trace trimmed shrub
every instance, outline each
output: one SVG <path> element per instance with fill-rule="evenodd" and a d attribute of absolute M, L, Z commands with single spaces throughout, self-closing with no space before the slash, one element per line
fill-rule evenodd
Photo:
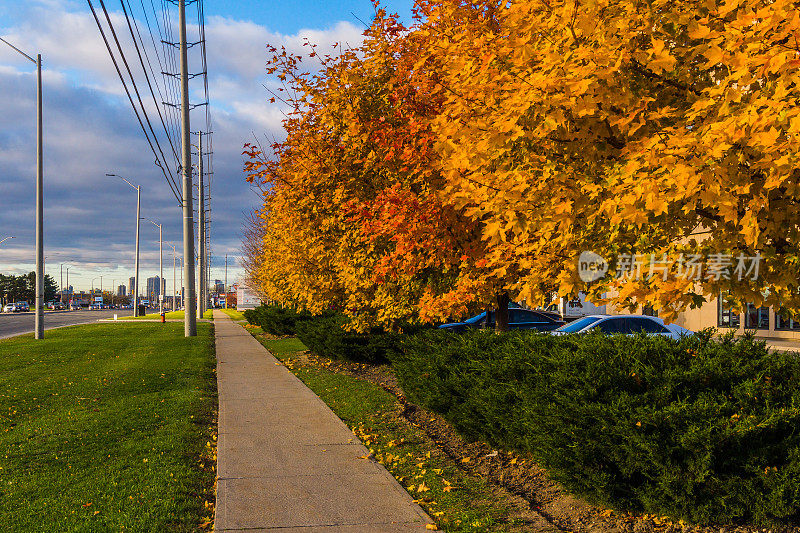
<path fill-rule="evenodd" d="M 421 326 L 408 326 L 403 329 L 403 333 L 388 333 L 379 328 L 375 328 L 367 333 L 358 333 L 344 330 L 349 319 L 342 313 L 323 317 L 316 317 L 312 320 L 297 324 L 297 336 L 311 351 L 320 356 L 336 359 L 373 363 L 385 363 L 389 361 L 389 355 L 398 349 L 400 343 L 404 337 L 423 329 Z"/>
<path fill-rule="evenodd" d="M 313 319 L 309 312 L 298 312 L 294 309 L 275 306 L 262 306 L 253 309 L 244 311 L 244 316 L 251 324 L 260 326 L 265 332 L 275 335 L 295 335 L 297 332 L 297 324 Z"/>
<path fill-rule="evenodd" d="M 697 523 L 750 521 L 763 524 L 796 520 L 800 514 L 800 362 L 795 355 L 772 353 L 752 338 L 712 340 L 709 332 L 678 341 L 660 337 L 583 335 L 557 336 L 520 332 L 499 335 L 479 331 L 460 334 L 434 331 L 403 339 L 402 349 L 391 355 L 395 370 L 408 398 L 445 416 L 465 436 L 487 441 L 498 446 L 529 451 L 567 489 L 596 502 L 620 508 L 685 519 Z"/>

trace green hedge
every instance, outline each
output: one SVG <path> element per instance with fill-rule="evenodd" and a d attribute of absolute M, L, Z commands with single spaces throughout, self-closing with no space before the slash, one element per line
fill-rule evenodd
<path fill-rule="evenodd" d="M 341 314 L 319 317 L 315 317 L 311 320 L 297 324 L 297 336 L 311 351 L 318 355 L 335 359 L 349 360 L 358 362 L 385 363 L 389 361 L 390 354 L 397 350 L 403 339 L 409 335 L 425 329 L 421 326 L 406 326 L 402 328 L 403 333 L 388 333 L 377 327 L 367 333 L 358 333 L 347 331 L 345 327 L 349 320 L 345 315 Z"/>
<path fill-rule="evenodd" d="M 714 341 L 708 332 L 676 342 L 662 337 L 579 335 L 561 337 L 521 332 L 498 335 L 481 331 L 458 334 L 434 331 L 403 339 L 403 349 L 392 356 L 393 365 L 408 398 L 447 417 L 465 436 L 482 439 L 499 446 L 530 451 L 554 478 L 571 491 L 598 503 L 690 520 L 695 523 L 750 521 L 762 524 L 797 520 L 800 509 L 800 363 L 795 356 L 768 352 L 762 344 L 751 339 Z"/>
<path fill-rule="evenodd" d="M 312 319 L 312 315 L 304 311 L 300 312 L 290 308 L 284 308 L 276 306 L 266 306 L 262 305 L 254 309 L 244 311 L 244 315 L 250 324 L 257 325 L 261 327 L 265 332 L 275 335 L 296 335 L 298 324 Z"/>

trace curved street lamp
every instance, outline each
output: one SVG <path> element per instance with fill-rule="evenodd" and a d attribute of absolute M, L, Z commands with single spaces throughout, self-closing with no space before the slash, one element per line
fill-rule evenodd
<path fill-rule="evenodd" d="M 35 325 L 35 339 L 44 339 L 44 273 L 43 228 L 43 132 L 42 109 L 42 58 L 40 53 L 35 59 L 4 39 L 0 38 L 2 42 L 36 65 L 37 69 L 37 165 L 36 188 L 36 215 L 35 219 L 36 233 L 35 251 L 36 255 L 36 270 L 35 293 L 36 302 Z"/>
<path fill-rule="evenodd" d="M 139 300 L 138 296 L 139 290 L 139 265 L 140 221 L 141 219 L 140 214 L 141 186 L 133 185 L 130 181 L 123 177 L 112 173 L 107 173 L 106 176 L 120 178 L 137 191 L 137 205 L 136 226 L 135 249 L 135 268 L 133 304 L 134 310 L 134 317 L 139 316 L 138 304 Z"/>

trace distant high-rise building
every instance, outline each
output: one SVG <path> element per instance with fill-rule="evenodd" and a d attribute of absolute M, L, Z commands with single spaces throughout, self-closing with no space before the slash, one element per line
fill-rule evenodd
<path fill-rule="evenodd" d="M 214 290 L 217 294 L 221 294 L 225 292 L 225 290 L 224 283 L 220 280 L 214 280 Z"/>
<path fill-rule="evenodd" d="M 136 278 L 134 277 L 130 277 L 129 279 L 128 290 L 128 294 L 132 296 L 136 295 L 135 294 L 135 286 Z"/>
<path fill-rule="evenodd" d="M 158 275 L 147 279 L 147 297 L 154 301 L 157 301 L 159 296 L 162 292 L 163 286 L 163 280 L 160 279 Z"/>
<path fill-rule="evenodd" d="M 126 296 L 126 286 L 124 285 L 119 285 L 117 289 L 117 296 L 122 296 L 122 297 Z"/>

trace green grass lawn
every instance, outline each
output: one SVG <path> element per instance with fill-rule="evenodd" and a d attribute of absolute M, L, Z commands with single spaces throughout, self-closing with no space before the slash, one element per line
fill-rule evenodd
<path fill-rule="evenodd" d="M 319 396 L 359 437 L 372 453 L 399 481 L 435 521 L 440 529 L 447 532 L 479 533 L 519 531 L 522 526 L 513 518 L 511 509 L 491 496 L 492 490 L 486 481 L 468 476 L 449 458 L 423 437 L 422 431 L 397 416 L 397 401 L 394 396 L 377 385 L 315 366 L 296 364 L 293 360 L 298 352 L 307 349 L 297 338 L 269 339 L 256 335 L 269 351 L 285 364 Z M 250 332 L 257 334 L 261 329 L 250 327 Z"/>
<path fill-rule="evenodd" d="M 86 532 L 127 531 L 143 532 L 196 531 L 213 513 L 216 388 L 212 325 L 199 323 L 197 338 L 184 339 L 182 324 L 139 324 L 90 325 L 51 330 L 44 340 L 36 341 L 29 335 L 0 341 L 0 517 L 0 531 L 29 532 L 75 531 Z"/>
<path fill-rule="evenodd" d="M 160 318 L 160 313 L 151 313 L 140 317 L 120 317 L 120 320 L 156 320 Z M 165 319 L 172 319 L 183 320 L 185 316 L 185 312 L 182 310 L 178 311 L 170 312 L 165 312 Z M 209 309 L 204 313 L 203 318 L 208 319 L 213 319 L 213 310 Z"/>
<path fill-rule="evenodd" d="M 232 319 L 235 321 L 242 321 L 246 320 L 242 312 L 238 311 L 234 309 L 219 309 L 226 314 Z"/>

